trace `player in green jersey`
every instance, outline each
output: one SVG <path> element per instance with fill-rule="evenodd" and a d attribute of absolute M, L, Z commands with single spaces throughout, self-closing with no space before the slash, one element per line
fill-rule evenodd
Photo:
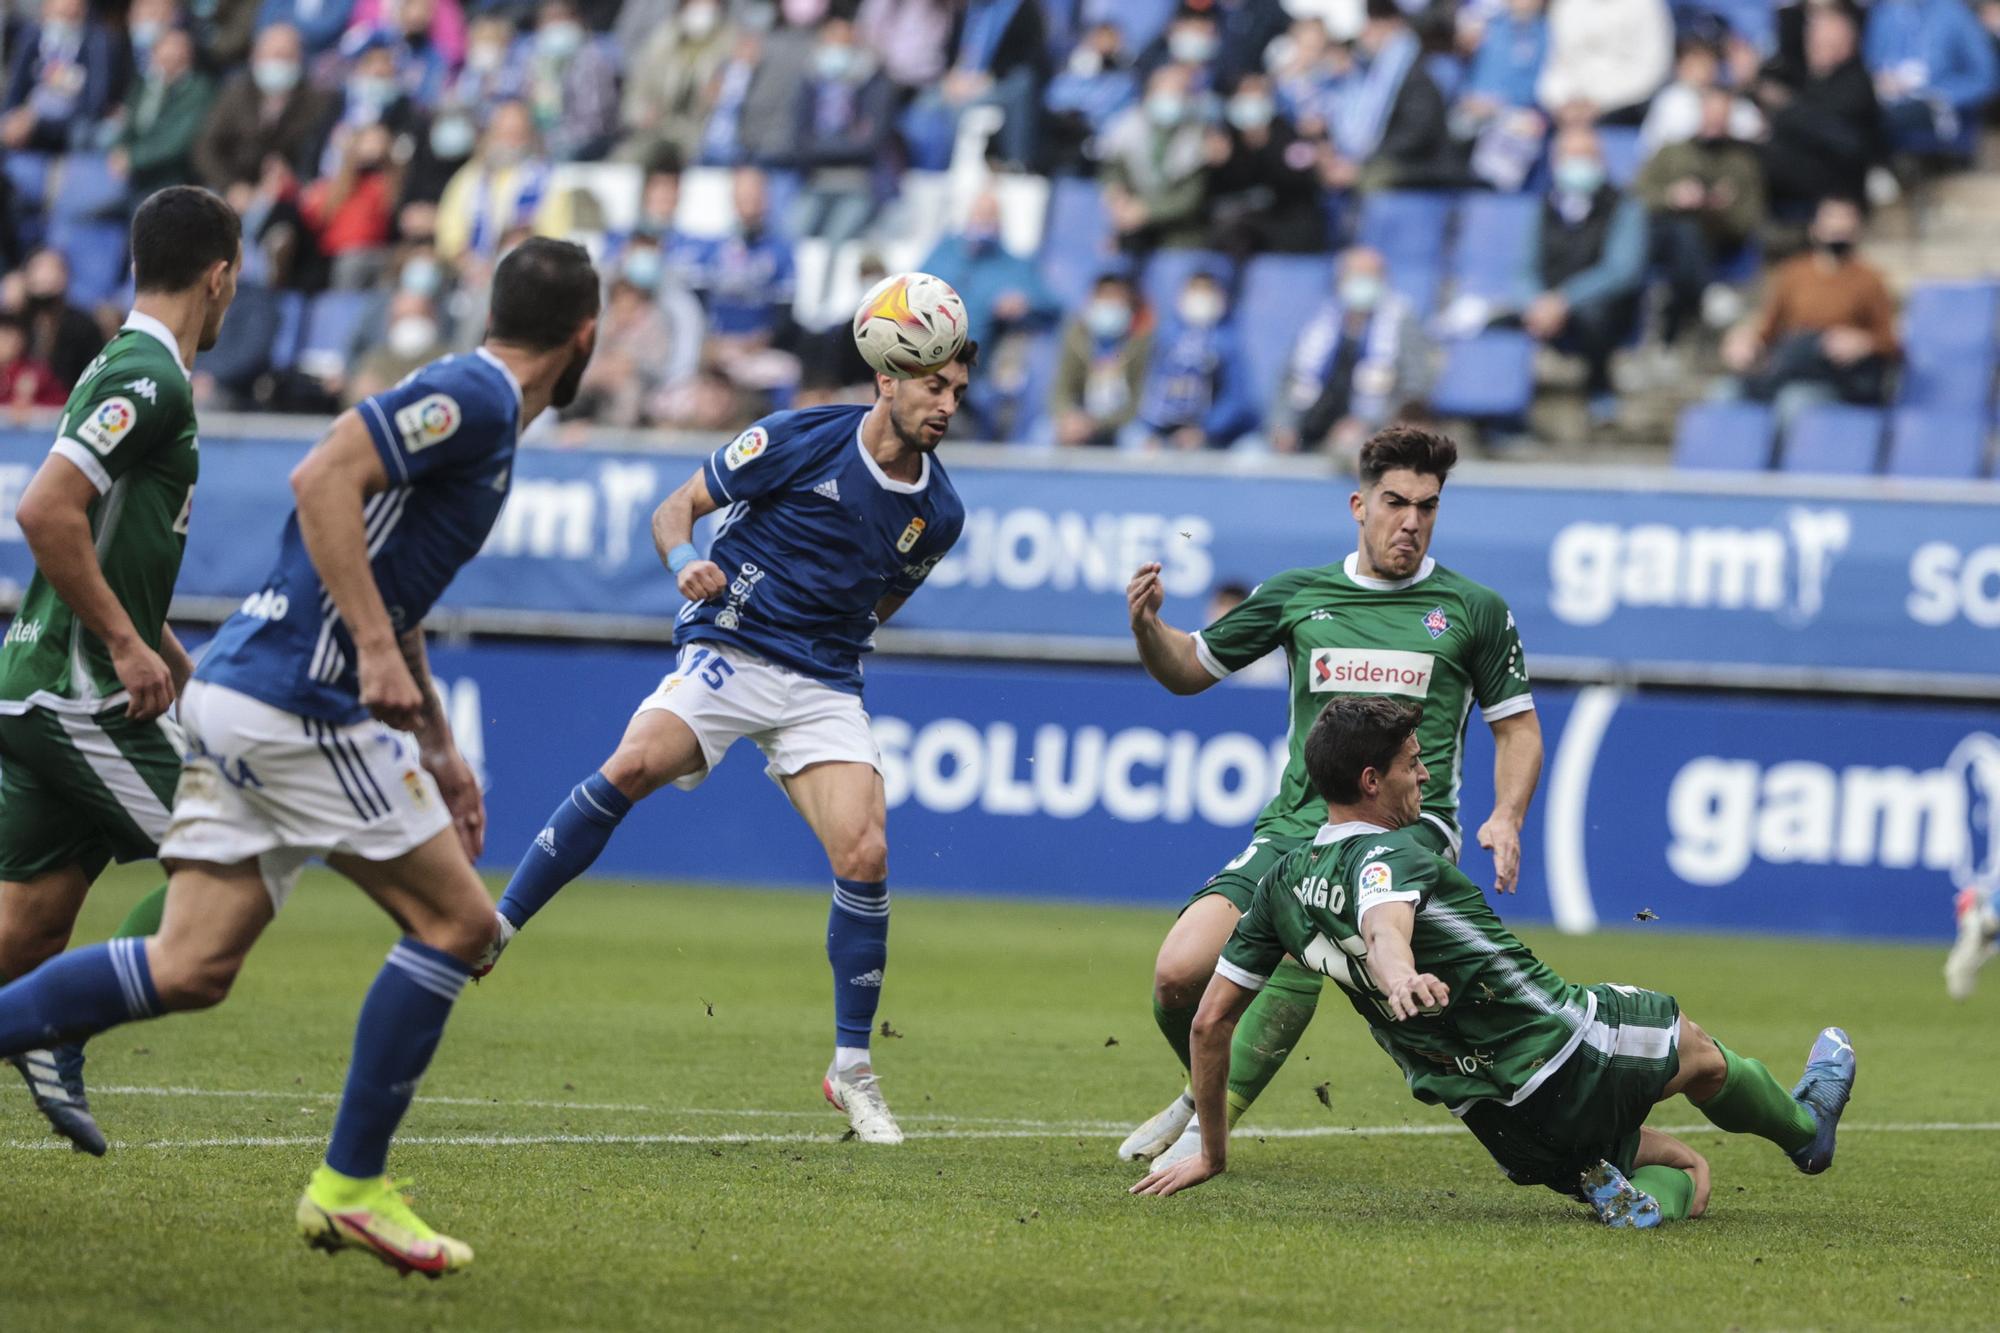
<path fill-rule="evenodd" d="M 167 824 L 181 760 L 178 729 L 164 717 L 193 665 L 165 621 L 188 532 L 199 461 L 189 370 L 196 352 L 213 346 L 235 291 L 241 256 L 239 219 L 219 197 L 195 187 L 172 187 L 148 197 L 134 215 L 130 234 L 136 299 L 124 326 L 81 375 L 64 409 L 54 446 L 19 500 L 16 517 L 37 569 L 0 647 L 0 982 L 20 977 L 65 948 L 87 890 L 108 862 L 154 857 Z M 102 1155 L 106 1142 L 87 1109 L 80 1044 L 13 1058 L 43 1114 L 79 1149 Z M 141 902 L 119 927 L 119 936 L 147 936 L 158 931 L 165 886 Z"/>
<path fill-rule="evenodd" d="M 1350 508 L 1358 530 L 1357 550 L 1342 562 L 1276 574 L 1209 627 L 1192 635 L 1162 623 L 1158 564 L 1142 567 L 1127 590 L 1132 628 L 1146 670 L 1172 692 L 1192 695 L 1281 648 L 1290 679 L 1290 755 L 1278 793 L 1259 816 L 1250 845 L 1209 880 L 1183 910 L 1160 948 L 1153 981 L 1156 1022 L 1185 1068 L 1189 1027 L 1220 952 L 1263 874 L 1285 854 L 1313 836 L 1323 812 L 1303 768 L 1303 741 L 1322 704 L 1339 695 L 1387 693 L 1424 701 L 1427 719 L 1419 737 L 1434 779 L 1425 786 L 1420 838 L 1455 862 L 1461 845 L 1457 805 L 1468 716 L 1476 703 L 1495 737 L 1495 807 L 1476 836 L 1493 854 L 1498 890 L 1512 892 L 1520 863 L 1519 832 L 1540 773 L 1542 745 L 1521 644 L 1512 615 L 1498 594 L 1433 561 L 1428 554 L 1444 483 L 1458 456 L 1453 441 L 1435 432 L 1400 425 L 1380 432 L 1363 447 Z M 1290 962 L 1276 973 L 1241 1027 L 1229 1085 L 1232 1126 L 1277 1072 L 1311 1019 L 1324 979 Z M 1163 1164 L 1197 1151 L 1200 1139 L 1191 1093 L 1186 1092 L 1124 1140 L 1119 1156 Z"/>
<path fill-rule="evenodd" d="M 1231 1038 L 1238 1020 L 1287 954 L 1338 982 L 1421 1102 L 1446 1106 L 1459 1116 L 1516 1184 L 1541 1184 L 1587 1201 L 1609 1225 L 1646 1227 L 1703 1213 L 1709 1190 L 1708 1164 L 1684 1144 L 1643 1124 L 1653 1104 L 1680 1094 L 1724 1131 L 1755 1134 L 1776 1143 L 1808 1175 L 1832 1165 L 1837 1125 L 1855 1083 L 1855 1052 L 1841 1028 L 1821 1031 L 1800 1084 L 1788 1094 L 1758 1061 L 1739 1057 L 1682 1014 L 1672 996 L 1625 986 L 1576 986 L 1554 973 L 1501 924 L 1477 887 L 1415 833 L 1427 773 L 1420 746 L 1422 706 L 1378 695 L 1330 702 L 1305 739 L 1305 762 L 1328 822 L 1266 875 L 1223 952 L 1193 1028 L 1193 1082 L 1204 1127 L 1199 1155 L 1152 1173 L 1133 1192 L 1170 1194 L 1220 1173 L 1227 1161 L 1226 1095 Z"/>

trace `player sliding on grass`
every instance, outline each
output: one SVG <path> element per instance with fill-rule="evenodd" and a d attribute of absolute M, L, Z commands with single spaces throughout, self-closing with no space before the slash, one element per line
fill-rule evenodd
<path fill-rule="evenodd" d="M 107 862 L 156 857 L 180 767 L 180 731 L 164 715 L 187 682 L 193 665 L 165 619 L 185 547 L 199 465 L 190 371 L 196 353 L 213 347 L 235 292 L 241 256 L 239 219 L 219 197 L 196 187 L 172 187 L 150 196 L 135 213 L 130 233 L 136 298 L 123 327 L 80 377 L 66 404 L 55 444 L 19 502 L 16 517 L 37 569 L 0 652 L 0 982 L 26 975 L 66 946 L 88 890 Z M 107 1144 L 87 1105 L 81 1041 L 11 1055 L 41 1112 L 77 1149 L 101 1155 Z M 156 932 L 166 892 L 164 884 L 134 907 L 114 933 L 121 939 Z"/>
<path fill-rule="evenodd" d="M 874 630 L 913 595 L 960 534 L 964 509 L 934 453 L 963 401 L 978 345 L 967 341 L 953 360 L 909 380 L 878 373 L 874 405 L 812 408 L 769 416 L 720 450 L 661 505 L 653 519 L 654 542 L 687 601 L 678 618 L 678 665 L 640 705 L 610 759 L 569 793 L 528 848 L 499 905 L 500 929 L 494 956 L 561 888 L 589 869 L 633 804 L 670 782 L 685 790 L 699 785 L 737 739 L 749 736 L 765 754 L 768 769 L 824 846 L 835 880 L 826 941 L 834 982 L 836 1044 L 822 1090 L 863 1142 L 896 1144 L 904 1137 L 880 1093 L 868 1050 L 886 966 L 889 912 L 885 803 L 879 755 L 862 702 L 862 662 Z M 729 504 L 705 559 L 691 544 L 694 521 Z"/>
<path fill-rule="evenodd" d="M 1477 887 L 1416 834 L 1427 771 L 1418 738 L 1423 706 L 1377 696 L 1332 701 L 1305 740 L 1305 764 L 1328 820 L 1309 845 L 1290 853 L 1265 875 L 1218 963 L 1193 1028 L 1193 1086 L 1204 1129 L 1199 1154 L 1149 1174 L 1132 1192 L 1168 1195 L 1208 1179 L 1225 1169 L 1232 1033 L 1287 954 L 1339 982 L 1421 1102 L 1446 1106 L 1461 1118 L 1515 1184 L 1540 1184 L 1584 1200 L 1611 1227 L 1650 1227 L 1703 1213 L 1709 1192 L 1708 1167 L 1696 1152 L 1644 1124 L 1652 1105 L 1681 1093 L 1720 1129 L 1770 1139 L 1807 1175 L 1825 1171 L 1833 1160 L 1836 1129 L 1854 1084 L 1857 1061 L 1844 1031 L 1827 1027 L 1812 1047 L 1802 1081 L 1788 1094 L 1758 1061 L 1739 1057 L 1682 1015 L 1674 997 L 1625 985 L 1571 985 L 1549 969 L 1500 923 Z"/>
<path fill-rule="evenodd" d="M 1161 622 L 1160 565 L 1142 566 L 1127 588 L 1132 628 L 1145 669 L 1175 694 L 1194 694 L 1282 647 L 1290 670 L 1290 756 L 1279 792 L 1260 814 L 1252 843 L 1194 894 L 1159 949 L 1154 980 L 1155 1020 L 1184 1067 L 1188 1064 L 1189 1027 L 1222 947 L 1268 867 L 1315 835 L 1322 813 L 1304 769 L 1302 746 L 1313 719 L 1330 696 L 1386 692 L 1428 702 L 1420 742 L 1435 779 L 1424 788 L 1422 818 L 1411 835 L 1455 862 L 1460 848 L 1457 802 L 1467 720 L 1475 701 L 1494 734 L 1496 803 L 1477 840 L 1494 853 L 1497 889 L 1511 893 L 1520 867 L 1519 832 L 1539 775 L 1543 749 L 1519 637 L 1509 608 L 1496 593 L 1436 563 L 1428 554 L 1444 483 L 1458 457 L 1453 441 L 1432 431 L 1398 426 L 1381 431 L 1362 448 L 1351 509 L 1358 531 L 1357 550 L 1340 564 L 1286 571 L 1263 582 L 1247 600 L 1204 630 L 1191 635 Z M 1244 1022 L 1231 1065 L 1228 1107 L 1232 1127 L 1273 1078 L 1311 1020 L 1323 982 L 1319 975 L 1288 961 L 1275 972 Z M 1124 1140 L 1119 1156 L 1165 1164 L 1197 1151 L 1202 1137 L 1192 1096 L 1186 1092 Z"/>
<path fill-rule="evenodd" d="M 295 1210 L 300 1232 L 318 1248 L 358 1247 L 399 1269 L 435 1277 L 471 1263 L 470 1247 L 429 1229 L 384 1174 L 389 1143 L 426 1069 L 465 979 L 494 936 L 492 902 L 471 864 L 483 841 L 484 809 L 475 778 L 454 745 L 426 665 L 422 620 L 458 570 L 479 551 L 508 494 L 518 432 L 546 407 L 570 403 L 594 347 L 599 286 L 586 252 L 570 243 L 536 237 L 513 249 L 496 268 L 487 338 L 474 354 L 438 360 L 344 415 L 291 475 L 296 502 L 271 579 L 222 627 L 180 703 L 189 751 L 161 852 L 172 874 L 162 927 L 151 940 L 120 940 L 66 954 L 0 991 L 0 1055 L 89 1035 L 130 1020 L 218 1004 L 309 860 L 317 855 L 364 890 L 404 929 L 364 1002 L 329 1149 Z"/>

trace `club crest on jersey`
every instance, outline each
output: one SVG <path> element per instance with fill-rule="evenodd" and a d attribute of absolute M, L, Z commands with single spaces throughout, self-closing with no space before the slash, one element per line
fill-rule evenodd
<path fill-rule="evenodd" d="M 415 806 L 420 810 L 427 809 L 429 802 L 429 796 L 421 776 L 417 770 L 411 769 L 404 772 L 403 779 Z"/>
<path fill-rule="evenodd" d="M 398 410 L 394 419 L 407 452 L 413 454 L 449 439 L 461 426 L 463 419 L 462 410 L 456 400 L 444 393 L 433 393 Z"/>
<path fill-rule="evenodd" d="M 727 469 L 732 472 L 764 453 L 768 447 L 769 439 L 767 432 L 762 427 L 752 427 L 741 434 L 724 451 L 724 463 Z"/>
<path fill-rule="evenodd" d="M 136 407 L 128 397 L 109 397 L 97 405 L 79 427 L 77 433 L 81 440 L 101 454 L 109 454 L 136 423 Z"/>
<path fill-rule="evenodd" d="M 1442 607 L 1433 607 L 1425 616 L 1423 623 L 1432 638 L 1437 639 L 1450 629 L 1450 623 Z"/>
<path fill-rule="evenodd" d="M 907 554 L 922 536 L 926 526 L 922 518 L 912 518 L 900 536 L 896 546 L 898 553 Z"/>

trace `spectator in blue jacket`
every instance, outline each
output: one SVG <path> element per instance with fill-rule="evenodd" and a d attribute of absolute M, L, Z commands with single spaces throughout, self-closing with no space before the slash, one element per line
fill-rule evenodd
<path fill-rule="evenodd" d="M 1459 107 L 1486 117 L 1508 108 L 1523 108 L 1536 106 L 1536 84 L 1546 56 L 1548 42 L 1544 0 L 1509 0 L 1506 9 L 1483 26 L 1460 96 Z"/>
<path fill-rule="evenodd" d="M 1101 23 L 1084 32 L 1063 70 L 1050 81 L 1045 96 L 1045 138 L 1052 140 L 1060 153 L 1054 169 L 1087 169 L 1085 158 L 1089 142 L 1102 133 L 1118 114 L 1138 100 L 1140 81 L 1124 48 L 1121 30 L 1112 23 Z"/>
<path fill-rule="evenodd" d="M 940 240 L 923 262 L 922 269 L 941 278 L 958 290 L 968 310 L 968 335 L 984 348 L 998 347 L 998 339 L 1018 329 L 1052 321 L 1060 311 L 1059 303 L 1045 288 L 1032 261 L 1008 250 L 1001 242 L 1001 209 L 996 195 L 985 191 L 974 200 L 962 231 Z"/>
<path fill-rule="evenodd" d="M 967 108 L 986 105 L 1000 110 L 1002 119 L 988 155 L 1009 167 L 1030 167 L 1038 157 L 1041 96 L 1048 60 L 1046 28 L 1038 0 L 968 0 L 958 15 L 952 66 L 937 85 L 919 96 L 904 115 L 902 126 L 915 167 L 941 170 L 949 164 L 958 117 Z"/>
<path fill-rule="evenodd" d="M 1257 411 L 1234 330 L 1228 323 L 1228 298 L 1220 281 L 1210 273 L 1198 272 L 1189 277 L 1177 301 L 1174 318 L 1156 341 L 1137 415 L 1121 433 L 1120 447 L 1145 450 L 1168 448 L 1185 451 L 1204 448 L 1225 449 L 1258 426 Z"/>
<path fill-rule="evenodd" d="M 1532 229 L 1527 254 L 1527 289 L 1537 292 L 1522 313 L 1522 325 L 1533 337 L 1584 360 L 1592 424 L 1609 425 L 1617 414 L 1609 370 L 1612 354 L 1633 330 L 1645 276 L 1648 246 L 1647 218 L 1642 202 L 1610 185 L 1595 130 L 1577 123 L 1559 133 L 1552 156 L 1552 185 Z"/>
<path fill-rule="evenodd" d="M 21 31 L 9 69 L 0 128 L 0 141 L 7 149 L 60 153 L 85 139 L 120 94 L 120 50 L 108 30 L 88 18 L 85 0 L 43 0 L 40 22 Z"/>
<path fill-rule="evenodd" d="M 1874 79 L 1887 127 L 1898 148 L 1914 151 L 1937 151 L 1970 146 L 1966 127 L 1975 123 L 2000 89 L 2000 59 L 1996 59 L 1993 42 L 1964 0 L 1876 0 L 1869 13 L 1863 45 L 1864 60 Z"/>
<path fill-rule="evenodd" d="M 297 29 L 308 59 L 333 49 L 338 43 L 349 24 L 353 8 L 353 0 L 262 0 L 258 13 L 256 27 L 259 32 L 276 25 L 285 25 Z"/>
<path fill-rule="evenodd" d="M 797 202 L 793 229 L 795 236 L 820 238 L 836 246 L 861 234 L 890 185 L 883 177 L 886 149 L 892 133 L 893 91 L 875 56 L 857 41 L 853 23 L 845 17 L 830 16 L 821 22 L 808 76 L 796 92 L 792 163 L 804 173 L 804 185 Z"/>
<path fill-rule="evenodd" d="M 592 33 L 584 24 L 575 0 L 541 0 L 534 32 L 517 43 L 509 67 L 521 97 L 528 103 L 553 161 L 590 161 L 602 158 L 612 147 L 618 134 L 620 105 L 616 58 L 607 40 Z"/>
<path fill-rule="evenodd" d="M 795 269 L 791 248 L 768 226 L 766 181 L 762 170 L 746 167 L 734 171 L 733 189 L 737 220 L 730 234 L 708 246 L 692 276 L 696 292 L 705 305 L 711 336 L 731 352 L 753 352 L 769 348 L 785 329 L 793 296 Z"/>

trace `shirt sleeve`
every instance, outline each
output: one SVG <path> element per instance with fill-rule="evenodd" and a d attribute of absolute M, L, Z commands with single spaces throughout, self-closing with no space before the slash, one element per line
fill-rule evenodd
<path fill-rule="evenodd" d="M 1399 841 L 1375 850 L 1377 854 L 1364 861 L 1357 873 L 1355 887 L 1355 919 L 1358 925 L 1373 908 L 1392 903 L 1419 904 L 1438 887 L 1439 879 L 1436 858 L 1417 843 Z"/>
<path fill-rule="evenodd" d="M 1289 635 L 1284 623 L 1285 607 L 1305 576 L 1302 571 L 1290 571 L 1260 584 L 1244 601 L 1194 636 L 1198 660 L 1215 678 L 1222 679 L 1255 662 L 1284 643 Z"/>
<path fill-rule="evenodd" d="M 1473 689 L 1483 718 L 1488 724 L 1534 709 L 1524 651 L 1513 613 L 1495 596 L 1490 606 L 1479 607 L 1476 622 L 1480 630 L 1474 646 Z"/>
<path fill-rule="evenodd" d="M 1247 990 L 1261 990 L 1287 951 L 1278 936 L 1270 902 L 1271 894 L 1287 891 L 1293 858 L 1286 857 L 1273 866 L 1260 880 L 1248 910 L 1240 919 L 1225 945 L 1216 967 L 1217 974 Z"/>
<path fill-rule="evenodd" d="M 380 457 L 392 486 L 408 485 L 428 475 L 477 460 L 495 448 L 502 415 L 515 409 L 512 403 L 498 403 L 491 392 L 466 375 L 442 375 L 429 366 L 393 388 L 362 400 L 356 408 Z"/>
<path fill-rule="evenodd" d="M 108 492 L 115 481 L 150 456 L 157 447 L 176 438 L 187 407 L 184 393 L 148 377 L 101 372 L 86 392 L 65 409 L 51 453 L 66 459 L 84 473 L 100 494 Z"/>
<path fill-rule="evenodd" d="M 794 431 L 781 438 L 772 428 L 776 418 L 766 417 L 711 454 L 703 468 L 711 498 L 721 506 L 753 500 L 787 486 L 811 460 L 811 446 Z"/>

